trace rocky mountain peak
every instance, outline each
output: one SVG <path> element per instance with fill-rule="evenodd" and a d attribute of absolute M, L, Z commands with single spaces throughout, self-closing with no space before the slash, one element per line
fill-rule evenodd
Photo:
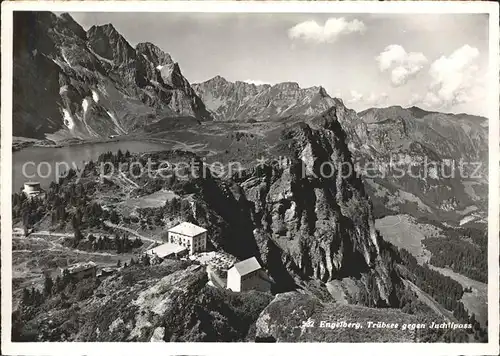
<path fill-rule="evenodd" d="M 391 292 L 391 282 L 387 277 L 389 272 L 380 260 L 381 247 L 376 233 L 369 200 L 365 193 L 361 179 L 353 171 L 349 174 L 346 168 L 354 166 L 347 144 L 346 133 L 338 120 L 343 114 L 342 108 L 332 107 L 321 114 L 306 121 L 299 121 L 283 131 L 271 155 L 278 157 L 287 157 L 287 163 L 283 167 L 269 168 L 268 174 L 257 174 L 241 184 L 246 197 L 252 204 L 255 229 L 253 233 L 259 246 L 261 257 L 273 274 L 283 269 L 276 264 L 285 263 L 286 269 L 304 276 L 314 277 L 326 282 L 358 274 L 368 278 L 374 278 L 378 287 L 377 297 L 389 304 L 388 296 Z M 277 258 L 276 248 L 280 250 Z"/>
<path fill-rule="evenodd" d="M 329 95 L 324 87 L 320 86 L 319 85 L 319 89 L 318 91 L 320 96 L 324 97 L 328 97 Z"/>
<path fill-rule="evenodd" d="M 410 110 L 413 114 L 415 116 L 420 118 L 432 113 L 433 112 L 428 111 L 416 106 L 413 106 L 409 108 L 406 110 Z"/>
<path fill-rule="evenodd" d="M 125 38 L 118 32 L 112 24 L 106 24 L 104 25 L 92 26 L 87 33 L 89 48 L 96 54 L 105 59 L 113 61 L 117 65 L 123 64 L 135 59 L 135 51 Z"/>
<path fill-rule="evenodd" d="M 201 85 L 210 86 L 214 86 L 227 85 L 232 83 L 230 82 L 223 77 L 219 75 L 217 75 L 210 79 L 209 79 L 202 83 L 199 84 Z"/>
<path fill-rule="evenodd" d="M 279 83 L 273 86 L 274 87 L 281 90 L 299 90 L 301 89 L 298 83 L 296 82 L 281 82 L 283 83 Z"/>
<path fill-rule="evenodd" d="M 210 120 L 211 116 L 182 73 L 178 64 L 174 63 L 169 55 L 151 43 L 139 44 L 135 50 L 112 24 L 93 26 L 86 32 L 69 14 L 56 15 L 49 12 L 19 12 L 14 15 L 14 27 L 17 37 L 14 50 L 14 135 L 27 137 L 48 138 L 56 141 L 75 137 L 83 139 L 123 134 L 142 129 L 159 118 L 195 117 L 200 120 Z"/>
<path fill-rule="evenodd" d="M 137 53 L 143 55 L 156 66 L 170 65 L 174 63 L 170 55 L 170 54 L 164 52 L 160 48 L 153 44 L 149 42 L 145 42 L 137 44 L 136 49 Z"/>
<path fill-rule="evenodd" d="M 99 25 L 94 25 L 90 28 L 89 28 L 88 32 L 91 32 L 99 30 L 111 36 L 113 35 L 120 36 L 121 36 L 112 23 L 105 23 L 107 24 Z"/>
<path fill-rule="evenodd" d="M 332 129 L 339 121 L 337 115 L 337 106 L 332 106 L 324 112 L 319 115 L 314 117 L 307 121 L 313 128 L 317 128 Z M 336 135 L 343 133 L 343 129 L 342 131 L 336 132 Z"/>
<path fill-rule="evenodd" d="M 73 31 L 77 36 L 83 40 L 86 40 L 87 34 L 86 36 L 86 32 L 81 25 L 77 23 L 69 13 L 64 13 L 59 16 L 59 18 L 63 25 L 67 27 Z"/>
<path fill-rule="evenodd" d="M 158 65 L 156 68 L 159 72 L 163 82 L 171 86 L 176 86 L 187 85 L 187 81 L 182 75 L 180 67 L 177 62 L 168 63 L 163 65 Z"/>
<path fill-rule="evenodd" d="M 247 86 L 258 88 L 267 88 L 272 86 L 273 85 L 265 83 L 261 84 L 257 84 L 252 82 L 240 81 L 236 81 L 235 83 L 236 85 Z"/>

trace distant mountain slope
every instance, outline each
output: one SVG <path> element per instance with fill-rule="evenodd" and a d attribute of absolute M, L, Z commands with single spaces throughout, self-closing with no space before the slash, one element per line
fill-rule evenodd
<path fill-rule="evenodd" d="M 14 93 L 13 127 L 15 136 L 60 139 L 69 137 L 88 138 L 127 133 L 154 121 L 157 116 L 165 117 L 190 116 L 202 120 L 212 120 L 211 116 L 200 99 L 183 76 L 177 63 L 167 54 L 151 43 L 140 43 L 134 49 L 111 24 L 91 27 L 87 32 L 67 14 L 57 16 L 49 12 L 15 12 L 14 17 L 14 31 L 16 38 L 14 45 Z"/>
<path fill-rule="evenodd" d="M 273 85 L 256 85 L 240 81 L 230 82 L 219 75 L 202 83 L 192 85 L 195 90 L 213 116 L 215 120 L 240 122 L 271 121 L 277 124 L 292 125 L 297 122 L 306 121 L 319 115 L 335 107 L 337 117 L 347 134 L 347 140 L 350 146 L 360 146 L 367 132 L 366 125 L 358 116 L 355 111 L 346 107 L 340 98 L 331 98 L 324 88 L 320 86 L 306 88 L 302 88 L 295 82 L 285 82 Z"/>
<path fill-rule="evenodd" d="M 360 118 L 368 125 L 369 141 L 379 152 L 392 152 L 399 149 L 412 142 L 418 142 L 431 149 L 442 158 L 457 159 L 485 159 L 488 151 L 487 137 L 488 127 L 487 118 L 463 114 L 447 114 L 435 112 L 428 112 L 416 107 L 405 109 L 399 106 L 393 106 L 385 108 L 373 108 L 359 113 Z"/>
<path fill-rule="evenodd" d="M 365 173 L 365 183 L 378 211 L 405 213 L 418 217 L 426 217 L 445 221 L 450 220 L 457 223 L 466 218 L 473 220 L 482 220 L 487 209 L 488 159 L 488 122 L 486 118 L 463 114 L 446 114 L 426 111 L 416 107 L 405 109 L 398 106 L 384 108 L 372 108 L 359 113 L 360 119 L 366 124 L 367 132 L 362 148 L 353 152 L 357 159 L 365 163 L 370 162 L 375 168 L 370 175 Z M 404 174 L 394 167 L 404 169 Z"/>
<path fill-rule="evenodd" d="M 293 82 L 286 82 L 273 85 L 257 85 L 239 81 L 233 83 L 228 81 L 219 75 L 209 80 L 198 84 L 193 84 L 194 89 L 217 120 L 232 120 L 243 121 L 254 120 L 258 121 L 289 117 L 293 115 L 317 115 L 335 105 L 336 100 L 328 95 L 323 87 L 300 88 L 298 84 Z"/>

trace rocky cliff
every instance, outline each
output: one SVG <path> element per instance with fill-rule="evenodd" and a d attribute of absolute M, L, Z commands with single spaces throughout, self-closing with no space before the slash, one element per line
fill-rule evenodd
<path fill-rule="evenodd" d="M 388 264 L 390 260 L 384 260 L 382 248 L 374 226 L 370 202 L 364 191 L 362 180 L 354 173 L 352 158 L 346 142 L 346 134 L 339 122 L 337 115 L 343 111 L 334 106 L 322 114 L 285 130 L 275 151 L 276 156 L 283 159 L 279 162 L 269 162 L 229 181 L 222 181 L 209 177 L 198 182 L 198 189 L 194 190 L 197 201 L 194 215 L 198 223 L 208 228 L 213 239 L 213 244 L 240 258 L 256 255 L 269 270 L 281 290 L 294 289 L 296 280 L 317 279 L 324 282 L 346 278 L 353 278 L 360 288 L 369 293 L 375 305 L 391 305 L 395 286 L 398 282 Z"/>
<path fill-rule="evenodd" d="M 211 116 L 200 99 L 183 76 L 179 66 L 169 55 L 150 43 L 140 43 L 134 49 L 111 24 L 91 27 L 87 32 L 67 14 L 57 16 L 48 12 L 17 12 L 14 16 L 14 31 L 16 38 L 14 49 L 14 103 L 13 120 L 14 136 L 59 139 L 74 137 L 84 139 L 107 136 L 113 134 L 125 134 L 164 117 L 194 117 L 200 120 L 211 120 Z"/>

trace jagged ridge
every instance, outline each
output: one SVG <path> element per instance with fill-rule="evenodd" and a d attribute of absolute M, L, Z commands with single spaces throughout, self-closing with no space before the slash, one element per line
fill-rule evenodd
<path fill-rule="evenodd" d="M 193 88 L 202 99 L 217 120 L 232 120 L 243 121 L 254 120 L 258 121 L 281 118 L 297 115 L 312 115 L 319 114 L 335 104 L 335 100 L 329 96 L 324 88 L 320 86 L 301 89 L 298 84 L 293 82 L 286 82 L 273 85 L 257 85 L 239 81 L 230 82 L 220 76 L 217 76 L 200 84 L 193 84 Z"/>
<path fill-rule="evenodd" d="M 56 140 L 68 137 L 90 138 L 131 132 L 160 118 L 188 116 L 203 120 L 212 120 L 211 116 L 182 73 L 178 64 L 174 62 L 169 55 L 150 43 L 140 43 L 135 50 L 112 25 L 92 26 L 87 32 L 67 14 L 59 16 L 46 12 L 18 12 L 14 17 L 16 40 L 14 51 L 14 135 L 41 138 L 49 137 Z"/>

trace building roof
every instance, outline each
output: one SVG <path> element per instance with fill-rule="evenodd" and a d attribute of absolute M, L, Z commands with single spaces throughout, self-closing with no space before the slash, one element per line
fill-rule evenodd
<path fill-rule="evenodd" d="M 201 227 L 188 222 L 183 222 L 167 230 L 170 232 L 172 232 L 180 234 L 191 237 L 196 236 L 207 231 L 207 230 Z"/>
<path fill-rule="evenodd" d="M 174 254 L 179 253 L 185 250 L 187 250 L 187 248 L 183 246 L 171 243 L 167 243 L 163 244 L 146 251 L 146 253 L 151 255 L 155 255 L 161 258 L 165 258 L 167 256 Z"/>
<path fill-rule="evenodd" d="M 235 265 L 231 268 L 235 268 L 239 275 L 242 276 L 246 275 L 257 270 L 261 269 L 261 267 L 259 263 L 255 257 L 251 257 L 251 258 L 245 260 L 234 264 Z"/>
<path fill-rule="evenodd" d="M 72 265 L 67 268 L 70 274 L 71 273 L 75 273 L 90 269 L 96 267 L 96 264 L 94 262 L 90 261 L 91 262 L 80 263 Z"/>
<path fill-rule="evenodd" d="M 32 181 L 28 181 L 23 184 L 31 186 L 34 185 L 40 185 L 40 182 Z"/>

